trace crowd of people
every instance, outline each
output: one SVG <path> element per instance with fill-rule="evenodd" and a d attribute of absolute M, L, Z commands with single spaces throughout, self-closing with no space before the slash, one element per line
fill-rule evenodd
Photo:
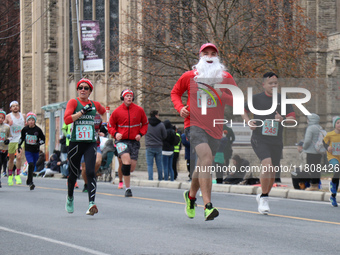
<path fill-rule="evenodd" d="M 281 95 L 277 94 L 276 100 L 277 106 L 273 108 L 274 93 L 279 85 L 278 75 L 272 72 L 264 73 L 262 82 L 263 92 L 253 95 L 250 108 L 248 101 L 244 105 L 245 112 L 242 117 L 252 130 L 251 145 L 262 167 L 259 180 L 253 183 L 246 181 L 252 179 L 241 169 L 251 164 L 243 155 L 233 154 L 232 146 L 236 138 L 232 129 L 226 125 L 213 125 L 215 119 L 224 119 L 225 105 L 233 106 L 233 96 L 230 90 L 215 85 L 226 84 L 237 87 L 236 82 L 220 61 L 217 47 L 210 42 L 202 45 L 199 51 L 199 60 L 192 70 L 184 73 L 175 84 L 171 92 L 171 99 L 175 109 L 184 120 L 184 131 L 178 128 L 168 119 L 161 121 L 158 110 L 151 110 L 148 119 L 143 108 L 134 103 L 135 95 L 131 89 L 124 89 L 120 95 L 121 104 L 112 113 L 107 123 L 103 123 L 101 115 L 107 112 L 105 107 L 98 102 L 89 98 L 95 87 L 90 80 L 83 78 L 76 85 L 77 97 L 68 101 L 65 111 L 59 150 L 54 150 L 46 164 L 44 152 L 39 147 L 45 143 L 45 136 L 41 128 L 36 125 L 37 117 L 32 111 L 25 116 L 19 112 L 19 104 L 16 100 L 10 103 L 11 114 L 0 110 L 0 167 L 8 160 L 8 186 L 21 183 L 22 152 L 24 148 L 28 167 L 26 184 L 34 191 L 33 172 L 38 176 L 47 177 L 60 172 L 67 181 L 67 194 L 65 208 L 68 213 L 74 213 L 74 189 L 78 187 L 77 180 L 81 174 L 84 181 L 83 192 L 87 192 L 89 204 L 86 214 L 91 216 L 99 212 L 95 202 L 98 172 L 109 152 L 114 153 L 117 159 L 116 164 L 119 181 L 118 188 L 122 189 L 125 183 L 125 197 L 133 197 L 130 181 L 131 173 L 136 169 L 141 139 L 145 136 L 146 157 L 148 180 L 153 180 L 155 161 L 158 181 L 173 181 L 177 179 L 179 170 L 178 165 L 182 144 L 185 149 L 185 157 L 190 184 L 190 189 L 184 191 L 185 213 L 191 220 L 196 214 L 196 199 L 199 189 L 204 203 L 204 216 L 206 221 L 214 220 L 219 214 L 219 210 L 213 206 L 211 193 L 212 183 L 223 184 L 254 184 L 259 182 L 262 192 L 256 196 L 259 212 L 267 215 L 270 211 L 268 197 L 275 181 L 280 181 L 274 170 L 279 167 L 283 149 L 283 126 L 278 123 L 283 121 L 288 122 L 296 120 L 292 104 L 287 104 L 285 111 L 281 113 Z M 320 118 L 316 113 L 307 116 L 308 125 L 304 139 L 297 144 L 299 155 L 299 168 L 293 174 L 293 184 L 296 189 L 319 190 L 320 172 L 307 172 L 308 168 L 321 164 L 323 154 L 315 146 L 319 139 L 322 128 L 319 124 Z M 340 155 L 340 116 L 333 119 L 334 130 L 322 137 L 324 150 L 327 154 L 327 161 L 334 167 L 339 167 Z M 335 171 L 330 186 L 331 195 L 330 200 L 333 207 L 338 206 L 336 196 L 339 184 L 340 171 Z M 275 109 L 265 115 L 250 112 L 253 108 L 262 110 Z M 112 138 L 104 150 L 101 141 L 110 134 Z M 230 158 L 235 170 L 226 172 L 220 170 L 230 165 Z M 210 166 L 216 167 L 215 181 Z M 185 102 L 182 98 L 186 91 L 188 96 Z M 207 105 L 207 95 L 211 97 Z M 13 163 L 16 157 L 16 169 Z"/>

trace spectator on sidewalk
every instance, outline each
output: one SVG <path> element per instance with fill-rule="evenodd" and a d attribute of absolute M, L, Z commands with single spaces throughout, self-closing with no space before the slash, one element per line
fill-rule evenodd
<path fill-rule="evenodd" d="M 66 161 L 67 159 L 68 146 L 66 145 L 66 141 L 67 139 L 65 135 L 63 135 L 60 139 L 59 141 L 61 146 L 60 151 L 60 157 L 61 161 Z M 62 178 L 67 178 L 68 174 L 69 176 L 68 169 L 68 164 L 64 164 L 61 168 L 60 170 L 62 175 Z"/>
<path fill-rule="evenodd" d="M 229 166 L 229 160 L 231 159 L 233 151 L 232 149 L 232 145 L 235 140 L 235 135 L 231 127 L 229 127 L 225 125 L 223 129 L 223 133 L 226 138 L 227 138 L 226 141 L 227 142 L 226 147 L 224 151 L 224 156 L 225 162 L 223 163 L 227 166 Z"/>
<path fill-rule="evenodd" d="M 38 172 L 38 173 L 44 169 L 45 167 L 45 154 L 41 149 L 39 152 L 39 156 L 37 161 L 36 164 L 36 171 L 34 172 Z"/>
<path fill-rule="evenodd" d="M 214 164 L 216 167 L 215 171 L 216 177 L 216 183 L 218 184 L 222 184 L 223 182 L 223 169 L 225 169 L 225 159 L 224 154 L 225 156 L 225 150 L 227 149 L 227 145 L 228 141 L 223 132 L 223 136 L 220 140 L 220 144 L 218 149 L 215 155 L 214 160 Z M 228 166 L 229 164 L 229 159 L 228 161 Z"/>
<path fill-rule="evenodd" d="M 179 157 L 179 155 L 181 148 L 181 136 L 179 131 L 178 133 L 178 130 L 176 126 L 173 126 L 173 127 L 175 131 L 176 136 L 178 136 L 179 140 L 178 144 L 174 145 L 174 154 L 172 167 L 174 172 L 174 180 L 176 180 L 178 175 L 177 166 L 178 161 Z"/>
<path fill-rule="evenodd" d="M 39 172 L 37 176 L 41 176 L 45 177 L 48 176 L 52 176 L 55 174 L 60 173 L 61 160 L 60 157 L 61 152 L 58 150 L 54 150 L 52 156 L 51 154 L 50 159 L 45 168 Z"/>
<path fill-rule="evenodd" d="M 303 150 L 303 146 L 304 142 L 301 140 L 300 142 L 296 144 L 298 153 L 299 153 L 299 156 L 296 169 L 292 173 L 292 180 L 293 186 L 295 189 L 299 189 L 303 190 L 307 187 L 309 186 L 310 177 L 309 172 L 305 172 L 306 156 L 307 156 L 305 152 Z"/>
<path fill-rule="evenodd" d="M 163 140 L 162 157 L 164 173 L 164 180 L 167 181 L 169 180 L 169 176 L 171 181 L 174 181 L 174 173 L 172 168 L 172 164 L 174 151 L 174 145 L 178 144 L 179 140 L 179 138 L 176 134 L 170 121 L 165 119 L 164 124 L 167 134 L 166 139 Z"/>
<path fill-rule="evenodd" d="M 319 133 L 322 128 L 319 124 L 320 120 L 320 118 L 317 114 L 313 113 L 312 114 L 307 116 L 307 121 L 308 125 L 306 131 L 304 139 L 303 149 L 304 151 L 307 155 L 306 162 L 308 166 L 309 164 L 309 169 L 316 169 L 316 166 L 321 164 L 322 154 L 319 153 L 315 148 L 315 143 L 318 141 Z M 305 190 L 312 191 L 317 191 L 319 190 L 319 186 L 321 174 L 320 171 L 313 171 L 315 172 L 310 172 L 310 187 Z"/>
<path fill-rule="evenodd" d="M 234 168 L 230 168 L 234 170 L 230 172 L 229 172 L 227 176 L 224 180 L 225 184 L 238 184 L 243 181 L 246 172 L 245 169 L 248 165 L 249 167 L 249 161 L 240 157 L 240 156 L 236 154 L 232 157 Z"/>
<path fill-rule="evenodd" d="M 195 151 L 193 150 L 191 150 L 190 143 L 189 139 L 186 137 L 185 133 L 182 133 L 181 137 L 181 141 L 183 145 L 185 148 L 185 158 L 187 167 L 188 175 L 188 176 L 191 181 L 191 163 L 193 167 L 195 164 Z"/>
<path fill-rule="evenodd" d="M 156 163 L 158 174 L 158 179 L 159 181 L 163 180 L 162 167 L 162 154 L 163 140 L 167 137 L 167 133 L 164 125 L 159 118 L 158 110 L 152 110 L 150 113 L 150 118 L 148 119 L 149 123 L 148 130 L 145 136 L 146 156 L 147 165 L 148 169 L 148 180 L 153 180 L 153 166 L 154 158 Z"/>
<path fill-rule="evenodd" d="M 231 128 L 225 126 L 223 132 L 219 147 L 217 151 L 214 159 L 214 163 L 216 166 L 216 183 L 221 184 L 223 183 L 223 167 L 228 167 L 229 165 L 229 159 L 231 158 L 232 154 L 232 144 L 235 140 L 235 136 Z"/>

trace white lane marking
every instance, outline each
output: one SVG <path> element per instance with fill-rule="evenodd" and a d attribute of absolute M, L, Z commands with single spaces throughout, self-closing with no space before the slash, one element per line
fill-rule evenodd
<path fill-rule="evenodd" d="M 61 245 L 75 249 L 92 254 L 99 255 L 110 255 L 110 254 L 99 252 L 101 251 L 97 251 L 84 247 L 83 247 L 69 243 L 63 242 L 64 241 L 59 241 L 45 237 L 27 233 L 10 229 L 0 226 L 0 230 L 1 230 L 30 237 L 53 243 L 60 245 Z"/>

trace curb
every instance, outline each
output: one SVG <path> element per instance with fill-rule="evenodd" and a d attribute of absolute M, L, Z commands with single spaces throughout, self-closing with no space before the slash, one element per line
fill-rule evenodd
<path fill-rule="evenodd" d="M 331 194 L 330 192 L 318 191 L 310 191 L 298 190 L 287 188 L 281 188 L 273 187 L 270 193 L 270 197 L 276 197 L 301 200 L 320 201 L 328 202 Z M 191 183 L 189 182 L 167 181 L 145 180 L 131 179 L 131 186 L 152 187 L 178 189 L 186 190 L 190 189 Z M 216 184 L 212 184 L 212 192 L 230 193 L 241 194 L 253 195 L 260 194 L 262 191 L 261 187 L 253 186 L 240 185 Z"/>
<path fill-rule="evenodd" d="M 288 198 L 295 199 L 309 200 L 320 201 L 324 201 L 324 194 L 325 192 L 316 191 L 312 191 L 294 190 L 289 190 L 288 194 Z"/>
<path fill-rule="evenodd" d="M 313 191 L 297 190 L 292 188 L 282 187 L 273 187 L 270 193 L 270 197 L 278 197 L 283 198 L 303 200 L 316 201 L 328 202 L 331 195 L 330 191 Z M 150 187 L 176 189 L 189 190 L 192 182 L 184 181 L 168 181 L 148 180 L 135 178 L 131 178 L 130 182 L 131 186 Z M 261 187 L 256 186 L 242 185 L 216 184 L 212 184 L 212 192 L 231 193 L 239 194 L 256 195 L 261 193 L 262 191 Z M 118 179 L 114 178 L 115 183 L 118 183 Z M 56 178 L 61 177 L 61 175 L 55 175 Z"/>

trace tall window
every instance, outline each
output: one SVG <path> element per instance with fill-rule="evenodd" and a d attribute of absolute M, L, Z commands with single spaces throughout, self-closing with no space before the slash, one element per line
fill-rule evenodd
<path fill-rule="evenodd" d="M 110 0 L 110 54 L 110 72 L 118 72 L 119 70 L 119 63 L 118 59 L 119 47 L 119 35 L 118 31 L 119 25 L 119 5 L 118 0 Z"/>
<path fill-rule="evenodd" d="M 92 20 L 93 13 L 95 10 L 96 18 L 99 22 L 100 29 L 101 49 L 101 56 L 105 62 L 105 50 L 110 50 L 110 72 L 117 72 L 119 69 L 118 55 L 119 49 L 119 35 L 118 31 L 119 25 L 119 0 L 110 0 L 110 16 L 105 18 L 105 0 L 96 0 L 96 6 L 94 11 L 91 0 L 84 0 L 84 11 L 83 15 L 85 20 Z M 71 4 L 71 0 L 70 2 L 69 8 L 70 16 L 69 24 L 70 30 L 70 72 L 74 72 L 73 46 L 72 33 L 72 25 Z M 109 36 L 105 34 L 105 20 L 107 18 L 109 19 L 110 27 L 110 31 Z M 110 45 L 106 45 L 110 49 L 105 49 L 105 37 L 110 36 Z"/>

